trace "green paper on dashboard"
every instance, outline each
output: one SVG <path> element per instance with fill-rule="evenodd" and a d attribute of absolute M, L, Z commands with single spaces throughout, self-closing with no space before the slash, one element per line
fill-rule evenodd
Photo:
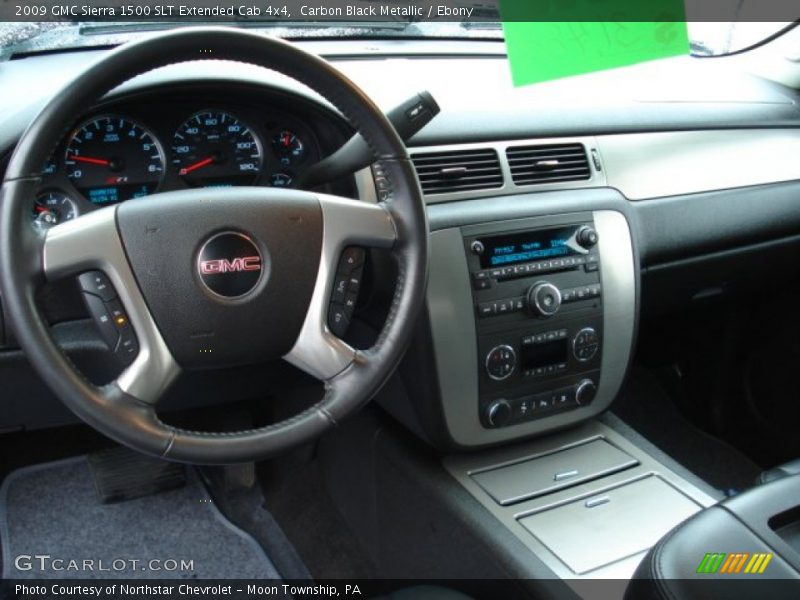
<path fill-rule="evenodd" d="M 683 0 L 566 0 L 500 0 L 500 9 L 513 83 L 517 86 L 535 83 L 689 53 L 689 43 Z"/>

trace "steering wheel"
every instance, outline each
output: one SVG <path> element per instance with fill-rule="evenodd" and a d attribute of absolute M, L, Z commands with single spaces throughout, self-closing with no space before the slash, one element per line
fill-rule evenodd
<path fill-rule="evenodd" d="M 403 143 L 387 119 L 360 89 L 325 61 L 283 41 L 254 33 L 219 27 L 177 30 L 120 46 L 78 76 L 48 103 L 23 134 L 7 168 L 0 203 L 0 285 L 9 321 L 32 365 L 56 395 L 85 422 L 118 442 L 145 453 L 177 461 L 205 464 L 237 463 L 267 457 L 318 436 L 371 399 L 395 369 L 406 348 L 423 301 L 427 274 L 427 222 L 419 183 Z M 249 63 L 293 77 L 330 101 L 364 137 L 385 172 L 390 188 L 387 200 L 377 204 L 302 191 L 266 188 L 204 188 L 159 194 L 100 209 L 42 232 L 31 225 L 30 213 L 42 168 L 79 115 L 105 94 L 139 74 L 171 64 L 208 58 Z M 325 383 L 322 401 L 288 420 L 257 429 L 220 433 L 190 431 L 169 426 L 157 418 L 156 404 L 181 370 L 253 364 L 280 357 Z M 111 384 L 99 387 L 86 380 L 57 346 L 35 300 L 35 291 L 45 282 L 96 270 L 103 272 L 114 287 L 138 342 L 138 355 Z M 333 334 L 326 323 L 339 258 L 353 247 L 389 248 L 398 266 L 396 289 L 385 325 L 372 348 L 359 352 Z"/>

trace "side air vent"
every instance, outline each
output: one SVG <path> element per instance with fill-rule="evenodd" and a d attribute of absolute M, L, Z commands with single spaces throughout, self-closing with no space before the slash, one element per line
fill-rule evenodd
<path fill-rule="evenodd" d="M 585 148 L 582 144 L 551 144 L 514 147 L 507 148 L 506 155 L 514 183 L 519 186 L 590 179 L 591 173 Z"/>
<path fill-rule="evenodd" d="M 412 156 L 424 194 L 439 194 L 497 188 L 503 187 L 503 177 L 497 153 L 494 149 L 477 149 L 475 150 L 458 150 L 432 153 L 416 154 Z"/>

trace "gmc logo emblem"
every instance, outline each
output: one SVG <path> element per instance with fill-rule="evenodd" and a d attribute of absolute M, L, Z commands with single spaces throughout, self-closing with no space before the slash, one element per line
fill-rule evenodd
<path fill-rule="evenodd" d="M 202 261 L 200 263 L 200 270 L 203 275 L 209 275 L 233 272 L 261 271 L 261 256 L 249 256 L 247 257 L 239 257 L 232 260 L 224 259 L 217 259 Z"/>

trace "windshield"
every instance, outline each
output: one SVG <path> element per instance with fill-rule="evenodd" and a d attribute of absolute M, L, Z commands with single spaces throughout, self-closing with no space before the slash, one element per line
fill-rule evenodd
<path fill-rule="evenodd" d="M 503 40 L 503 28 L 489 9 L 484 17 L 473 15 L 469 21 L 419 21 L 401 20 L 381 22 L 360 22 L 300 21 L 264 22 L 249 20 L 242 22 L 230 21 L 229 25 L 267 31 L 273 35 L 289 39 L 312 38 L 317 39 L 404 38 L 457 39 L 478 39 Z M 181 23 L 152 21 L 140 22 L 45 22 L 0 22 L 0 58 L 8 58 L 11 54 L 32 53 L 71 48 L 116 45 L 152 31 L 179 27 Z M 692 54 L 698 56 L 714 56 L 728 54 L 752 46 L 782 30 L 792 23 L 786 22 L 689 22 L 688 27 Z M 196 25 L 209 23 L 192 22 Z"/>

